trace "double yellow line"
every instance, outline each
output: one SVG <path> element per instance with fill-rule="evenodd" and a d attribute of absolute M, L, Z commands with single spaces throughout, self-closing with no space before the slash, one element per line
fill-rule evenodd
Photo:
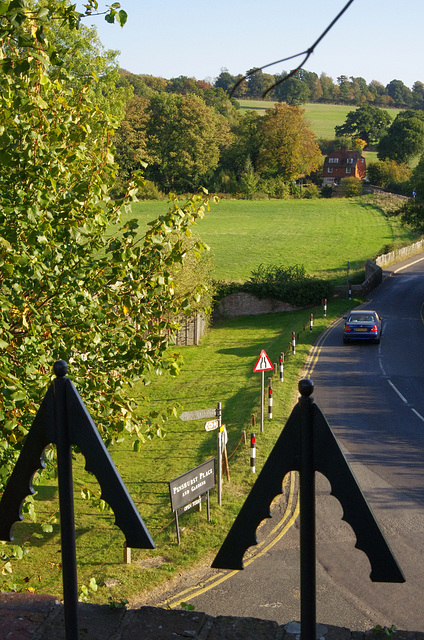
<path fill-rule="evenodd" d="M 245 567 L 249 566 L 252 562 L 266 553 L 278 542 L 293 525 L 297 518 L 299 513 L 299 506 L 296 477 L 296 473 L 292 471 L 288 476 L 290 484 L 289 495 L 285 512 L 282 517 L 276 525 L 267 535 L 265 539 L 258 544 L 254 551 L 244 564 Z M 181 601 L 191 600 L 199 596 L 222 583 L 238 573 L 237 569 L 216 575 L 215 574 L 206 579 L 200 588 L 196 585 L 180 592 L 170 598 L 158 603 L 156 606 L 170 608 L 172 609 L 180 605 Z"/>

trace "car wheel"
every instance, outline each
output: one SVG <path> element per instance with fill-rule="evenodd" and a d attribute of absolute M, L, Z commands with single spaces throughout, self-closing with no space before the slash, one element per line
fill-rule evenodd
<path fill-rule="evenodd" d="M 349 340 L 347 338 L 343 337 L 343 342 L 344 344 L 348 344 L 349 342 Z"/>
<path fill-rule="evenodd" d="M 379 338 L 375 340 L 375 344 L 380 344 L 380 338 Z"/>

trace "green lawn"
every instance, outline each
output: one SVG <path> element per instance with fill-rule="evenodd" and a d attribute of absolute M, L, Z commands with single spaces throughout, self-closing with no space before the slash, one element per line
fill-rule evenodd
<path fill-rule="evenodd" d="M 304 265 L 307 272 L 322 277 L 329 277 L 335 282 L 344 282 L 347 261 L 351 262 L 351 267 L 361 269 L 365 261 L 381 253 L 384 246 L 394 243 L 405 244 L 413 237 L 397 225 L 392 218 L 384 217 L 372 199 L 341 199 L 248 201 L 244 200 L 222 200 L 210 210 L 195 228 L 196 233 L 209 245 L 215 261 L 215 279 L 229 281 L 245 281 L 259 264 Z M 167 202 L 143 202 L 133 206 L 133 212 L 139 219 L 141 226 L 165 210 Z"/>

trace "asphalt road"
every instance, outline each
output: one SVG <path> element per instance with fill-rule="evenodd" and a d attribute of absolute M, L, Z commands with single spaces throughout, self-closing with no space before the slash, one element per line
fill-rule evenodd
<path fill-rule="evenodd" d="M 383 316 L 383 336 L 380 344 L 342 344 L 342 322 L 335 323 L 320 339 L 312 355 L 306 374 L 315 384 L 314 399 L 328 421 L 406 577 L 406 584 L 388 584 L 372 583 L 369 578 L 370 564 L 362 551 L 355 549 L 355 536 L 349 525 L 341 520 L 343 513 L 339 502 L 330 495 L 329 482 L 318 474 L 316 479 L 317 533 L 317 622 L 364 631 L 378 624 L 414 631 L 424 631 L 424 340 L 423 308 L 424 298 L 424 258 L 419 256 L 404 263 L 374 291 L 364 307 L 375 309 Z M 248 566 L 212 588 L 191 598 L 183 598 L 210 615 L 252 616 L 274 620 L 281 624 L 300 619 L 299 564 L 299 534 L 297 521 L 273 547 Z"/>

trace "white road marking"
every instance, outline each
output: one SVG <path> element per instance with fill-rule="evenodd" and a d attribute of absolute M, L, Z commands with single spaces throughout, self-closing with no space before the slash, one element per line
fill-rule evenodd
<path fill-rule="evenodd" d="M 412 410 L 416 415 L 416 416 L 424 422 L 424 418 L 416 409 L 412 408 Z"/>
<path fill-rule="evenodd" d="M 398 395 L 405 404 L 409 405 L 408 401 L 407 400 L 392 382 L 390 379 L 386 379 L 389 384 Z"/>
<path fill-rule="evenodd" d="M 394 273 L 397 273 L 418 263 L 424 260 L 424 258 L 421 258 L 414 261 L 413 262 L 398 268 L 399 269 L 394 270 L 393 274 Z"/>

